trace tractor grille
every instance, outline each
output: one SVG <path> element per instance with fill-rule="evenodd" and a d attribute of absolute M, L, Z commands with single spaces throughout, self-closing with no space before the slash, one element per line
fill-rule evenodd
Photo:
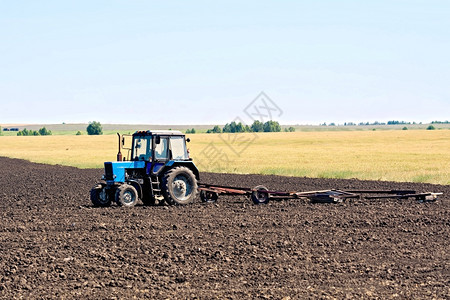
<path fill-rule="evenodd" d="M 112 163 L 110 162 L 105 162 L 105 179 L 108 180 L 113 180 L 114 178 Z"/>

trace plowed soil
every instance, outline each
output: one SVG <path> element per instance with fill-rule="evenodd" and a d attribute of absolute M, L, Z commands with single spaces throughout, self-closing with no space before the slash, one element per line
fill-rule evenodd
<path fill-rule="evenodd" d="M 83 170 L 70 167 L 36 164 L 16 159 L 0 158 L 0 298 L 34 298 L 127 299 L 134 298 L 179 299 L 242 298 L 247 299 L 350 298 L 411 299 L 428 298 L 449 299 L 450 292 L 450 187 L 424 184 L 302 178 L 250 175 L 202 174 L 202 182 L 249 187 L 261 184 L 275 190 L 302 191 L 334 188 L 349 189 L 408 189 L 446 193 L 437 202 L 421 203 L 415 200 L 349 200 L 340 204 L 312 204 L 304 200 L 273 201 L 266 205 L 254 205 L 244 197 L 221 197 L 217 203 L 196 203 L 182 207 L 157 206 L 153 207 L 139 206 L 130 209 L 113 206 L 106 208 L 93 208 L 89 199 L 89 190 L 101 177 L 103 169 Z"/>

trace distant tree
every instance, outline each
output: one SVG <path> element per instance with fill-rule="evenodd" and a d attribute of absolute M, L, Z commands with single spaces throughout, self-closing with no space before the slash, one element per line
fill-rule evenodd
<path fill-rule="evenodd" d="M 234 132 L 238 133 L 245 132 L 246 130 L 245 126 L 241 123 L 243 122 L 240 122 L 236 124 L 235 130 Z"/>
<path fill-rule="evenodd" d="M 235 133 L 236 131 L 236 124 L 237 126 L 236 121 L 235 123 L 234 121 L 230 123 L 228 127 L 228 131 L 227 132 L 231 133 Z M 224 131 L 225 133 L 225 127 L 227 127 L 228 124 L 225 125 L 223 132 Z"/>
<path fill-rule="evenodd" d="M 279 123 L 271 120 L 272 121 L 266 121 L 268 122 L 264 123 L 264 132 L 279 132 L 281 131 L 281 127 Z"/>
<path fill-rule="evenodd" d="M 212 130 L 213 133 L 222 133 L 222 128 L 221 130 L 220 126 L 216 125 Z"/>
<path fill-rule="evenodd" d="M 82 135 L 82 133 L 83 132 L 79 131 L 75 134 L 78 135 Z"/>
<path fill-rule="evenodd" d="M 295 128 L 291 126 L 291 127 L 288 128 L 288 131 L 291 132 L 295 132 L 296 129 Z"/>
<path fill-rule="evenodd" d="M 208 133 L 222 133 L 222 128 L 221 130 L 220 126 L 217 125 L 215 126 L 211 129 L 209 129 L 205 132 Z"/>
<path fill-rule="evenodd" d="M 247 128 L 249 131 L 249 128 L 245 126 L 242 122 L 237 123 L 234 121 L 230 123 L 227 123 L 224 127 L 222 131 L 225 133 L 236 133 L 245 132 Z"/>
<path fill-rule="evenodd" d="M 52 133 L 49 129 L 48 131 L 45 127 L 42 128 L 38 130 L 40 131 L 38 131 L 40 135 L 44 136 L 47 135 L 52 135 Z"/>
<path fill-rule="evenodd" d="M 264 130 L 264 125 L 261 121 L 257 120 L 255 120 L 251 126 L 251 131 L 254 132 L 263 132 Z"/>
<path fill-rule="evenodd" d="M 401 129 L 403 130 L 408 130 L 408 128 L 406 126 Z"/>
<path fill-rule="evenodd" d="M 196 131 L 193 127 L 192 129 L 188 129 L 184 132 L 187 134 L 195 134 L 196 132 Z"/>
<path fill-rule="evenodd" d="M 93 121 L 94 122 L 89 122 L 89 125 L 87 127 L 87 131 L 88 135 L 102 135 L 103 133 L 101 124 L 99 122 Z"/>
<path fill-rule="evenodd" d="M 2 127 L 0 125 L 0 136 L 3 135 Z"/>
<path fill-rule="evenodd" d="M 336 126 L 336 124 L 334 123 L 330 123 L 329 126 Z"/>
<path fill-rule="evenodd" d="M 435 130 L 435 127 L 433 125 L 429 125 L 426 129 L 427 130 Z"/>
<path fill-rule="evenodd" d="M 225 124 L 222 130 L 224 133 L 230 133 L 231 131 L 231 125 L 227 123 L 228 124 Z"/>

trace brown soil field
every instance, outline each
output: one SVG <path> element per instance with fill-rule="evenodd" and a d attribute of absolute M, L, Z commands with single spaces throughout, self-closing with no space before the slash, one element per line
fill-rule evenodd
<path fill-rule="evenodd" d="M 449 299 L 450 292 L 450 186 L 423 184 L 250 175 L 202 174 L 202 182 L 249 187 L 262 184 L 271 189 L 291 191 L 304 191 L 333 188 L 350 189 L 408 189 L 446 193 L 435 202 L 421 203 L 415 200 L 349 200 L 339 204 L 313 204 L 304 200 L 271 201 L 268 205 L 253 205 L 250 200 L 240 197 L 221 197 L 217 203 L 195 203 L 184 207 L 166 206 L 123 208 L 114 205 L 108 208 L 94 208 L 89 201 L 89 190 L 101 177 L 103 169 L 84 170 L 70 167 L 36 164 L 21 160 L 0 157 L 0 297 L 5 299 L 24 298 L 130 299 L 134 298 L 169 299 L 302 299 L 306 298 L 421 299 Z"/>

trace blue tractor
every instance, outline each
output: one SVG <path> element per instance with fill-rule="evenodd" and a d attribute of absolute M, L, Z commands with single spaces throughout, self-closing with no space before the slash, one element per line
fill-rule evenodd
<path fill-rule="evenodd" d="M 132 207 L 140 200 L 146 205 L 154 205 L 157 200 L 159 204 L 166 203 L 170 205 L 184 205 L 192 202 L 197 195 L 198 189 L 199 171 L 188 154 L 186 143 L 190 141 L 179 131 L 137 131 L 132 136 L 132 148 L 125 148 L 125 137 L 119 134 L 119 149 L 116 162 L 104 162 L 105 172 L 100 183 L 93 187 L 90 192 L 90 197 L 94 206 L 108 207 L 115 201 L 119 206 Z M 128 149 L 127 159 L 122 158 L 121 149 Z"/>

